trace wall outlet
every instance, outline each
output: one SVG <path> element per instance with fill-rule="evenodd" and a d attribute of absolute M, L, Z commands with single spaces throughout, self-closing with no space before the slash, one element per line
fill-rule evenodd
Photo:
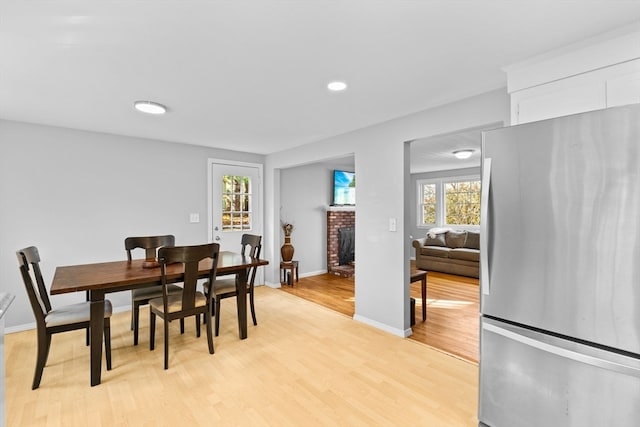
<path fill-rule="evenodd" d="M 393 232 L 397 231 L 396 228 L 396 219 L 394 218 L 389 218 L 389 231 Z"/>
<path fill-rule="evenodd" d="M 190 223 L 199 223 L 200 221 L 199 217 L 199 213 L 191 213 L 189 219 Z"/>

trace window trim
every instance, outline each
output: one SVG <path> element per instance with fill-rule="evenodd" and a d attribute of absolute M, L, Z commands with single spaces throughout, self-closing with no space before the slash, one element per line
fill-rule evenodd
<path fill-rule="evenodd" d="M 416 181 L 417 185 L 417 196 L 416 200 L 417 202 L 416 206 L 417 210 L 417 224 L 418 228 L 431 228 L 437 226 L 439 219 L 439 200 L 441 200 L 441 196 L 438 192 L 442 189 L 442 185 L 440 182 L 441 178 L 435 178 L 431 179 L 419 179 Z M 423 221 L 423 203 L 422 203 L 424 191 L 423 188 L 426 185 L 435 184 L 436 206 L 436 224 L 425 224 Z"/>

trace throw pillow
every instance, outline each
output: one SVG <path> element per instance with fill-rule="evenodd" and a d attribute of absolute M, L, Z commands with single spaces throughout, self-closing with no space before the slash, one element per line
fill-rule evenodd
<path fill-rule="evenodd" d="M 436 229 L 430 229 L 426 236 L 426 240 L 424 244 L 424 246 L 442 246 L 442 247 L 446 246 L 445 238 L 445 234 L 443 233 L 434 233 L 432 232 Z"/>
<path fill-rule="evenodd" d="M 480 236 L 478 232 L 468 231 L 464 247 L 472 249 L 476 249 L 479 250 L 480 248 L 480 242 L 479 238 Z"/>
<path fill-rule="evenodd" d="M 458 231 L 450 230 L 445 234 L 445 238 L 446 246 L 453 248 L 459 248 L 464 247 L 467 235 L 467 231 Z"/>

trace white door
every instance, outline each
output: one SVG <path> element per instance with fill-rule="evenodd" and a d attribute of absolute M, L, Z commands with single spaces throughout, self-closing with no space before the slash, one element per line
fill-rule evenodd
<path fill-rule="evenodd" d="M 238 252 L 240 248 L 242 234 L 246 233 L 259 235 L 263 235 L 262 200 L 262 165 L 209 159 L 209 241 L 221 244 L 221 250 L 226 250 Z"/>

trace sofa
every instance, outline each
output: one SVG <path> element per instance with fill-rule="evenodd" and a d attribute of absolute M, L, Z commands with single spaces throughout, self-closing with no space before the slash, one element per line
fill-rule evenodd
<path fill-rule="evenodd" d="M 479 277 L 480 248 L 479 233 L 472 231 L 437 228 L 429 230 L 424 238 L 413 240 L 412 244 L 415 249 L 416 268 L 421 270 L 434 271 L 477 278 Z"/>

